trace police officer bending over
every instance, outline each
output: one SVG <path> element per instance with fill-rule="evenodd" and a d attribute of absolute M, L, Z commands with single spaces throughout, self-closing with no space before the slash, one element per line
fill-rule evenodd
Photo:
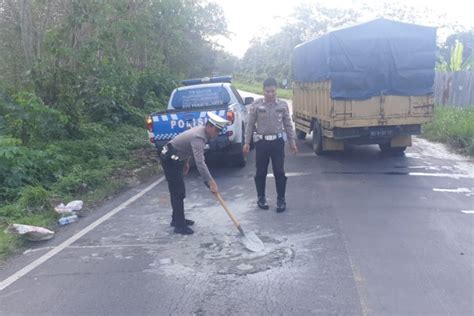
<path fill-rule="evenodd" d="M 256 170 L 255 181 L 258 198 L 257 204 L 260 209 L 269 209 L 265 195 L 266 179 L 270 158 L 272 162 L 273 172 L 275 179 L 277 194 L 277 212 L 283 212 L 286 208 L 285 194 L 287 178 L 284 169 L 284 140 L 283 135 L 286 131 L 288 141 L 292 152 L 296 154 L 298 150 L 295 141 L 295 136 L 287 103 L 276 98 L 276 94 L 277 84 L 274 78 L 269 78 L 264 81 L 263 86 L 264 98 L 256 100 L 249 108 L 248 124 L 245 137 L 245 143 L 243 150 L 246 155 L 249 152 L 251 140 L 254 130 L 256 130 Z"/>
<path fill-rule="evenodd" d="M 216 182 L 212 177 L 205 162 L 204 153 L 204 147 L 209 140 L 217 137 L 219 133 L 229 122 L 215 114 L 208 112 L 208 121 L 205 126 L 196 126 L 182 133 L 165 145 L 160 153 L 161 162 L 168 184 L 172 209 L 172 220 L 170 224 L 174 229 L 175 233 L 186 235 L 194 233 L 189 226 L 193 225 L 195 221 L 185 219 L 184 210 L 185 186 L 183 176 L 188 174 L 189 168 L 189 160 L 193 158 L 200 174 L 213 193 L 218 193 L 218 188 Z"/>

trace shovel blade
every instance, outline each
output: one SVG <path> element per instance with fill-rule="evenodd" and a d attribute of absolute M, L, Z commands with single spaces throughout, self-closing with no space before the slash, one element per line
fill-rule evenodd
<path fill-rule="evenodd" d="M 264 245 L 260 238 L 253 232 L 247 232 L 243 235 L 241 235 L 241 240 L 245 248 L 253 252 L 260 252 L 264 250 Z"/>

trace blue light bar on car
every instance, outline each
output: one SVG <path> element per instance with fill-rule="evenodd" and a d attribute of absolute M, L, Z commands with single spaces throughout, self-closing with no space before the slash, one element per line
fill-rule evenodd
<path fill-rule="evenodd" d="M 232 76 L 220 76 L 218 77 L 208 77 L 193 79 L 187 79 L 182 81 L 181 83 L 186 86 L 208 83 L 231 83 L 232 79 Z"/>

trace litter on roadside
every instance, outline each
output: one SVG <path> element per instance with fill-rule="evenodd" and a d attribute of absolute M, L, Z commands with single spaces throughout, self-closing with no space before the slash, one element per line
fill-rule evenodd
<path fill-rule="evenodd" d="M 82 209 L 83 205 L 83 201 L 79 200 L 75 200 L 70 202 L 66 205 L 63 204 L 65 203 L 61 203 L 55 207 L 55 211 L 60 214 L 64 214 L 73 213 L 74 211 L 78 211 Z"/>
<path fill-rule="evenodd" d="M 7 229 L 6 232 L 10 233 L 24 236 L 27 240 L 32 241 L 39 241 L 48 240 L 54 237 L 54 232 L 45 228 L 41 227 L 28 225 L 18 224 L 10 224 Z"/>
<path fill-rule="evenodd" d="M 75 214 L 73 214 L 73 215 L 61 217 L 58 221 L 58 224 L 61 225 L 66 225 L 74 222 L 78 220 L 78 216 Z"/>

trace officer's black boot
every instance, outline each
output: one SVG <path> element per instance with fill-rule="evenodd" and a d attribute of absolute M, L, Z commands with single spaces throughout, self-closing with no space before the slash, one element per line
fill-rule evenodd
<path fill-rule="evenodd" d="M 184 203 L 183 198 L 179 197 L 171 197 L 171 202 L 173 210 L 171 226 L 174 226 L 174 232 L 179 234 L 188 235 L 193 234 L 194 231 L 189 227 L 187 226 L 186 221 L 184 217 Z"/>
<path fill-rule="evenodd" d="M 266 197 L 264 196 L 259 196 L 258 199 L 257 204 L 260 209 L 267 210 L 269 209 L 269 205 L 267 204 Z"/>
<path fill-rule="evenodd" d="M 257 192 L 258 198 L 257 204 L 259 208 L 266 210 L 270 209 L 269 208 L 265 197 L 265 193 L 266 177 L 257 177 L 257 176 L 254 178 Z"/>
<path fill-rule="evenodd" d="M 276 211 L 279 213 L 284 212 L 286 209 L 286 203 L 285 198 L 277 198 L 277 206 Z"/>
<path fill-rule="evenodd" d="M 194 233 L 194 232 L 190 227 L 186 226 L 177 226 L 174 228 L 174 232 L 180 234 L 185 235 L 189 235 Z"/>
<path fill-rule="evenodd" d="M 190 226 L 194 225 L 195 222 L 193 220 L 185 219 L 185 224 L 186 226 Z M 174 220 L 173 219 L 170 223 L 171 228 L 172 227 L 176 227 L 177 225 L 176 221 Z"/>
<path fill-rule="evenodd" d="M 279 176 L 277 177 L 279 178 L 275 178 L 277 191 L 277 207 L 276 211 L 280 213 L 280 212 L 284 212 L 286 210 L 286 206 L 285 195 L 286 187 L 287 177 L 283 175 Z"/>

